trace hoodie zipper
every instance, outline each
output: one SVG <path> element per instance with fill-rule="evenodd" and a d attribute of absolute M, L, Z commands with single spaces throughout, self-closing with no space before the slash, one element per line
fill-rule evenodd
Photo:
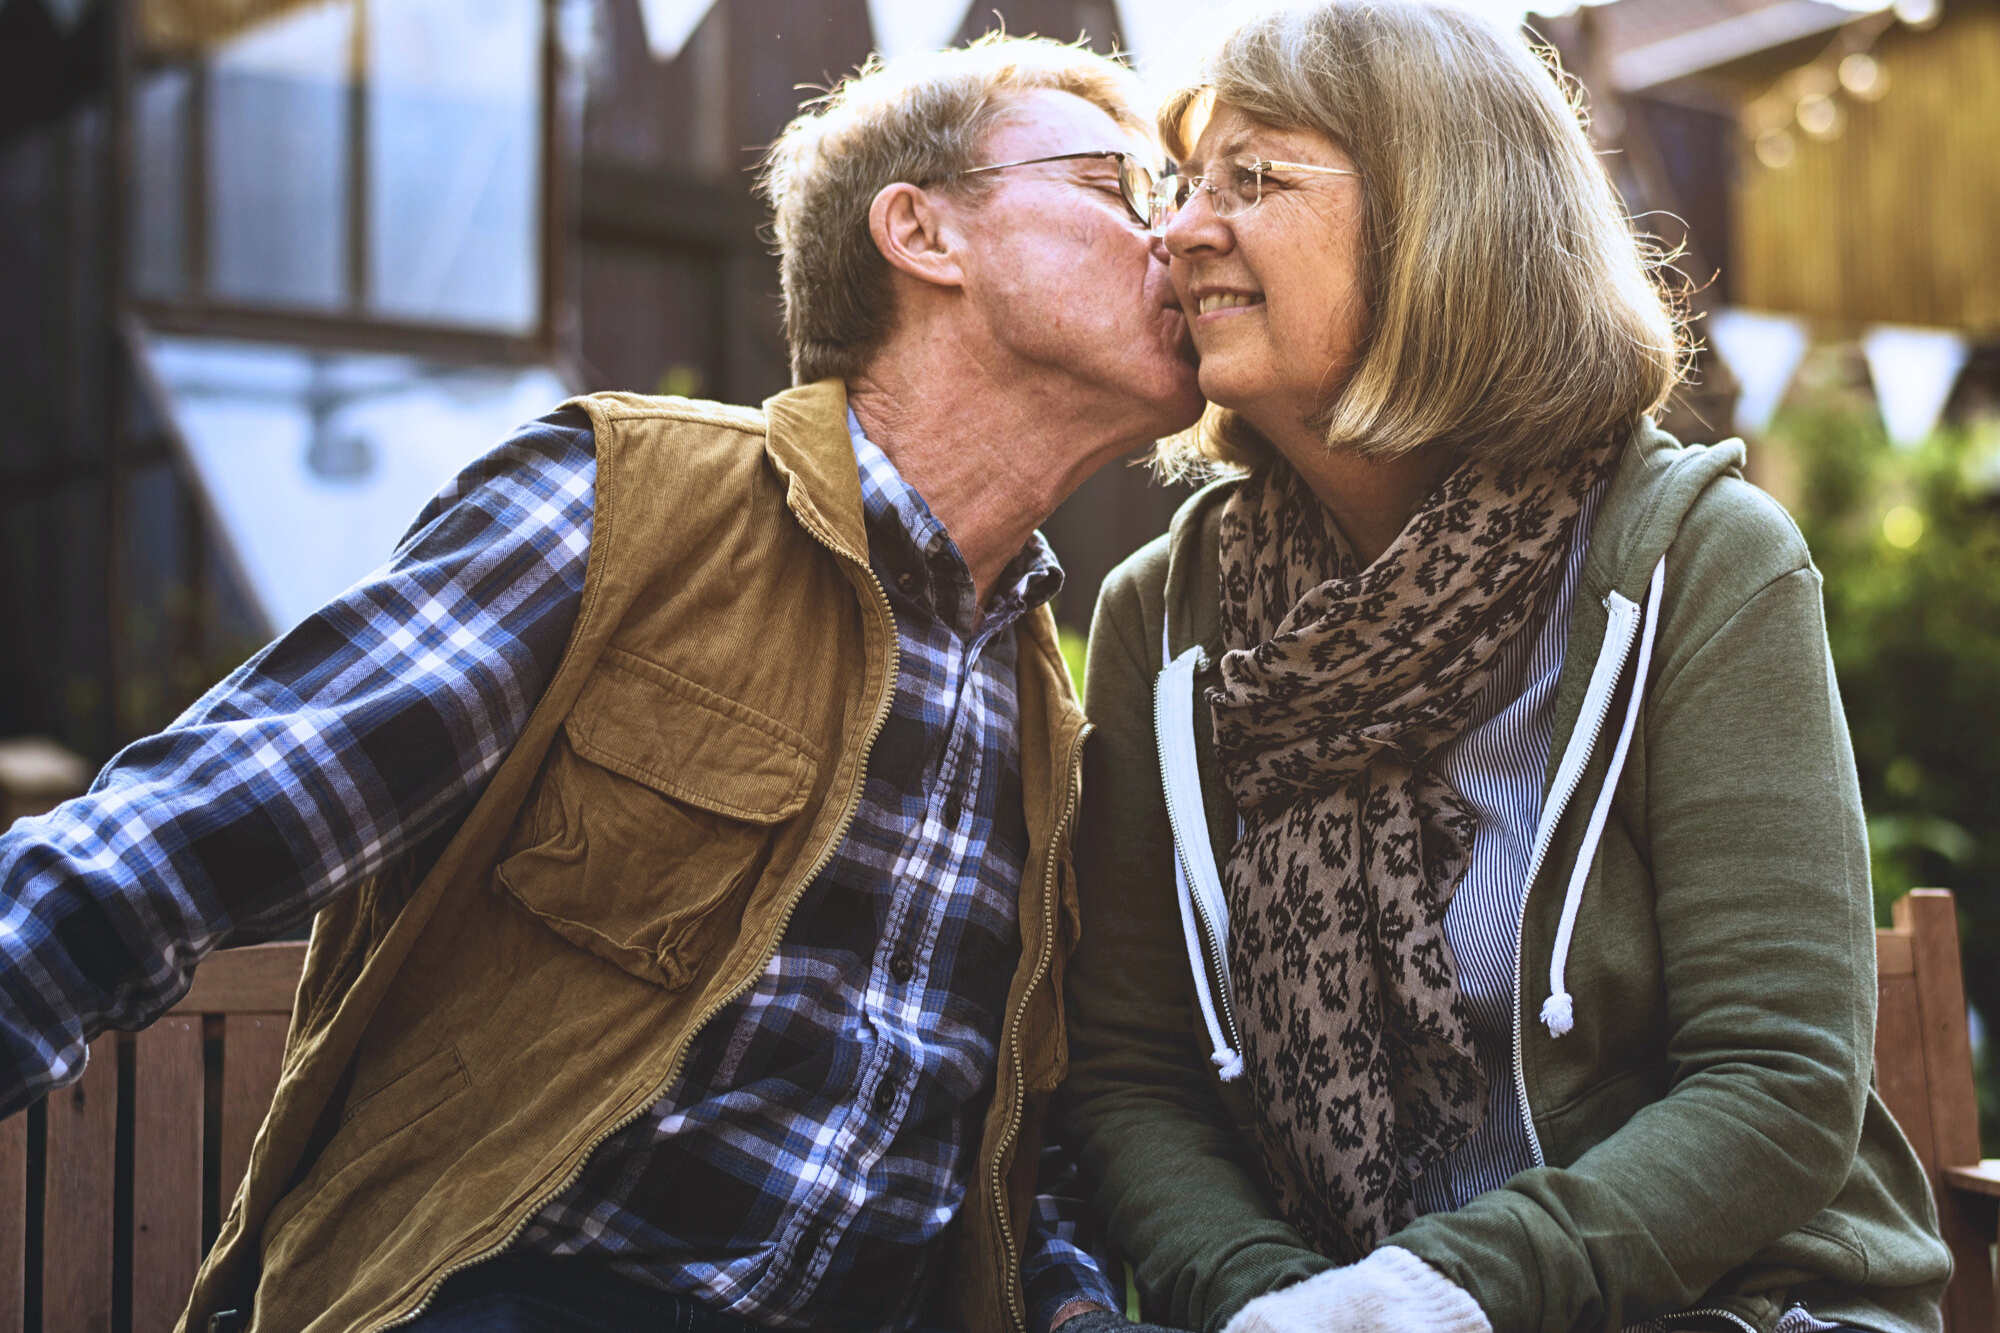
<path fill-rule="evenodd" d="M 1524 995 L 1524 939 L 1528 897 L 1552 846 L 1557 828 L 1583 778 L 1585 763 L 1579 763 L 1561 789 L 1553 794 L 1552 813 L 1544 821 L 1546 833 L 1539 837 L 1524 880 L 1517 920 L 1514 972 L 1513 1021 L 1513 1070 L 1518 1106 L 1536 1168 L 1546 1165 L 1543 1149 L 1534 1123 L 1525 1080 L 1523 999 Z M 1616 668 L 1610 677 L 1610 685 L 1589 721 L 1584 757 L 1593 752 L 1600 738 L 1618 682 L 1632 650 L 1638 621 L 1634 619 L 1617 650 Z M 1579 738 L 1573 733 L 1569 747 L 1573 748 Z"/>
<path fill-rule="evenodd" d="M 1711 1317 L 1723 1319 L 1744 1333 L 1760 1333 L 1756 1327 L 1735 1313 L 1723 1308 L 1705 1308 L 1684 1310 L 1638 1326 L 1640 1330 L 1665 1332 L 1676 1326 L 1677 1322 L 1694 1318 Z"/>
<path fill-rule="evenodd" d="M 1006 1289 L 1009 1314 L 1018 1333 L 1026 1333 L 1027 1321 L 1020 1285 L 1013 1230 L 1009 1221 L 1000 1168 L 1019 1132 L 1025 1109 L 1025 1074 L 1019 1033 L 1028 1003 L 1045 978 L 1054 952 L 1057 889 L 1055 884 L 1058 853 L 1079 800 L 1083 743 L 1093 729 L 1086 721 L 1071 743 L 1065 805 L 1049 841 L 1047 874 L 1045 879 L 1043 948 L 1033 974 L 1005 1028 L 1014 1080 L 1014 1099 L 1007 1125 L 992 1155 L 989 1180 L 993 1212 L 1010 1266 Z"/>
<path fill-rule="evenodd" d="M 663 1097 L 677 1079 L 694 1038 L 715 1015 L 746 993 L 765 972 L 805 891 L 838 850 L 859 810 L 861 786 L 858 781 L 836 828 L 793 893 L 757 967 L 743 983 L 702 1012 L 686 1034 L 664 1080 L 648 1098 L 590 1142 L 580 1160 L 559 1185 L 544 1194 L 525 1211 L 496 1245 L 438 1272 L 415 1308 L 372 1327 L 368 1333 L 381 1333 L 407 1324 L 422 1316 L 448 1278 L 502 1254 L 537 1215 L 575 1183 L 600 1145 L 636 1121 Z M 890 711 L 899 667 L 900 645 L 886 593 L 879 579 L 865 562 L 855 562 L 805 518 L 795 515 L 804 529 L 838 558 L 860 565 L 874 591 L 876 606 L 890 622 L 885 688 L 862 744 L 863 764 Z"/>

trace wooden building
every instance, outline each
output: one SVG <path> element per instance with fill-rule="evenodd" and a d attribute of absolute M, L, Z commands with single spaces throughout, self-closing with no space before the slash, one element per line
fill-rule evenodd
<path fill-rule="evenodd" d="M 765 210 L 751 190 L 757 156 L 806 99 L 864 62 L 874 42 L 866 0 L 716 0 L 671 60 L 650 53 L 639 0 L 0 0 L 0 351 L 0 734 L 52 734 L 95 760 L 162 724 L 244 656 L 385 556 L 425 493 L 385 486 L 403 452 L 431 446 L 382 432 L 385 405 L 416 395 L 479 436 L 430 451 L 432 473 L 571 391 L 613 388 L 756 402 L 789 383 Z M 1164 527 L 1175 498 L 1135 469 L 1113 467 L 1092 481 L 1048 527 L 1071 575 L 1059 613 L 1081 631 L 1109 566 Z M 960 41 L 996 25 L 1112 48 L 1120 32 L 1109 0 L 983 0 L 966 14 Z"/>
<path fill-rule="evenodd" d="M 2000 64 L 2000 4 L 1993 0 L 1909 0 L 1868 13 L 1807 0 L 1616 0 L 1549 24 L 1557 45 L 1619 127 L 1635 123 L 1639 142 L 1612 142 L 1629 160 L 1613 165 L 1637 213 L 1662 210 L 1686 221 L 1698 277 L 1721 303 L 1804 316 L 1838 331 L 1885 323 L 1958 330 L 1979 342 L 2000 342 Z M 1678 222 L 1666 218 L 1664 228 L 1678 239 Z"/>

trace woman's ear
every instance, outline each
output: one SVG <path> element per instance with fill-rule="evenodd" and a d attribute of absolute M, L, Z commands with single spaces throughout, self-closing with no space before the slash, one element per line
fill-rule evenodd
<path fill-rule="evenodd" d="M 964 276 L 945 225 L 945 213 L 925 190 L 904 181 L 885 186 L 873 199 L 869 216 L 870 232 L 875 245 L 891 267 L 921 282 L 946 287 L 960 286 Z"/>

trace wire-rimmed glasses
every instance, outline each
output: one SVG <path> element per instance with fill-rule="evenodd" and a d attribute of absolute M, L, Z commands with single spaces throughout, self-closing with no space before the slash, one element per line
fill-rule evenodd
<path fill-rule="evenodd" d="M 1209 171 L 1199 176 L 1168 175 L 1156 182 L 1147 214 L 1148 227 L 1156 234 L 1162 233 L 1174 215 L 1200 190 L 1207 193 L 1214 215 L 1223 220 L 1244 214 L 1261 202 L 1265 174 L 1273 172 L 1290 172 L 1359 177 L 1359 171 L 1300 163 L 1268 160 L 1245 154 L 1212 164 Z"/>
<path fill-rule="evenodd" d="M 1135 220 L 1142 226 L 1149 226 L 1160 180 L 1152 168 L 1133 154 L 1115 150 L 1098 150 L 1062 154 L 981 166 L 953 173 L 953 177 L 992 172 L 1025 165 L 1076 160 L 1100 160 L 1115 159 L 1118 165 L 1118 180 L 1121 197 Z"/>

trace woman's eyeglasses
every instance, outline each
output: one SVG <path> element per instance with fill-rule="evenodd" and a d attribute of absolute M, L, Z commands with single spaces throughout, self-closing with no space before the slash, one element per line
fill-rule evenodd
<path fill-rule="evenodd" d="M 1246 154 L 1214 163 L 1206 174 L 1190 177 L 1169 175 L 1156 183 L 1147 217 L 1148 226 L 1155 234 L 1162 232 L 1172 218 L 1199 190 L 1206 193 L 1215 216 L 1220 219 L 1236 218 L 1252 209 L 1262 200 L 1265 174 L 1290 172 L 1359 177 L 1358 171 L 1300 163 L 1266 160 Z"/>

